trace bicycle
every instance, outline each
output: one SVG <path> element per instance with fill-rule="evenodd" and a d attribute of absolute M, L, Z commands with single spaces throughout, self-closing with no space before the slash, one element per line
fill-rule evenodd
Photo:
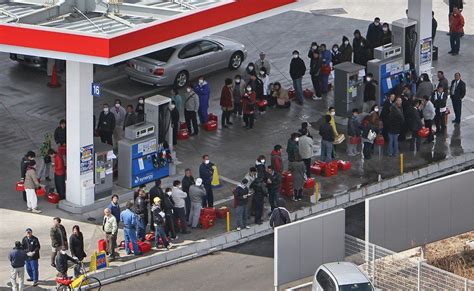
<path fill-rule="evenodd" d="M 81 275 L 76 278 L 71 277 L 61 278 L 56 278 L 56 283 L 58 284 L 57 291 L 83 290 L 87 289 L 88 290 L 95 290 L 100 291 L 101 287 L 101 281 L 95 277 L 89 276 L 82 262 L 75 265 L 81 265 Z"/>

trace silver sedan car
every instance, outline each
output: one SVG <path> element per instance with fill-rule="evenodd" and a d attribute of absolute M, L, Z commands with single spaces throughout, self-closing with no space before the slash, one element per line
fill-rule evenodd
<path fill-rule="evenodd" d="M 143 83 L 156 86 L 164 86 L 173 85 L 179 88 L 183 87 L 187 84 L 188 80 L 196 78 L 224 68 L 229 68 L 233 70 L 238 69 L 247 56 L 247 51 L 244 45 L 223 37 L 214 36 L 207 37 L 183 44 L 171 47 L 161 50 L 136 58 L 132 59 L 127 62 L 126 73 L 130 79 Z"/>

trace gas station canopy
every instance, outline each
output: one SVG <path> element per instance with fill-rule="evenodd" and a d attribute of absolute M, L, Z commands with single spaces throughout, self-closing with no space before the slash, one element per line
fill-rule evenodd
<path fill-rule="evenodd" d="M 0 0 L 0 51 L 90 63 L 108 65 L 119 62 L 193 39 L 228 29 L 293 9 L 307 0 L 142 0 L 138 4 L 126 3 L 122 0 Z"/>

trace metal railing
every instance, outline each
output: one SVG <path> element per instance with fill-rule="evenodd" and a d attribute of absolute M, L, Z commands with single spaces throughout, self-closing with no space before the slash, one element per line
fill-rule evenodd
<path fill-rule="evenodd" d="M 348 235 L 346 235 L 345 248 L 346 256 L 346 260 L 356 263 L 367 275 L 372 281 L 375 286 L 384 290 L 470 290 L 474 289 L 474 281 L 462 277 L 427 264 L 418 256 L 412 256 L 402 253 L 397 253 Z"/>

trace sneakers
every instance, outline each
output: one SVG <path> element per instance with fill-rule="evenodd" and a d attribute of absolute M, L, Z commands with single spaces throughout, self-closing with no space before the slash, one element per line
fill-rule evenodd
<path fill-rule="evenodd" d="M 250 226 L 247 226 L 244 228 L 249 229 L 250 229 Z"/>
<path fill-rule="evenodd" d="M 311 98 L 314 100 L 322 100 L 322 97 L 314 96 Z"/>
<path fill-rule="evenodd" d="M 235 230 L 240 231 L 241 231 L 241 228 L 240 227 L 236 227 L 238 228 Z"/>
<path fill-rule="evenodd" d="M 32 213 L 36 213 L 37 214 L 42 213 L 42 211 L 37 209 L 32 209 L 32 211 L 31 209 Z"/>
<path fill-rule="evenodd" d="M 30 278 L 27 278 L 26 281 L 31 282 L 34 280 Z"/>
<path fill-rule="evenodd" d="M 38 281 L 34 281 L 32 285 L 33 286 L 37 286 L 39 284 Z"/>
<path fill-rule="evenodd" d="M 32 211 L 32 209 L 31 208 L 27 208 L 27 211 Z"/>

